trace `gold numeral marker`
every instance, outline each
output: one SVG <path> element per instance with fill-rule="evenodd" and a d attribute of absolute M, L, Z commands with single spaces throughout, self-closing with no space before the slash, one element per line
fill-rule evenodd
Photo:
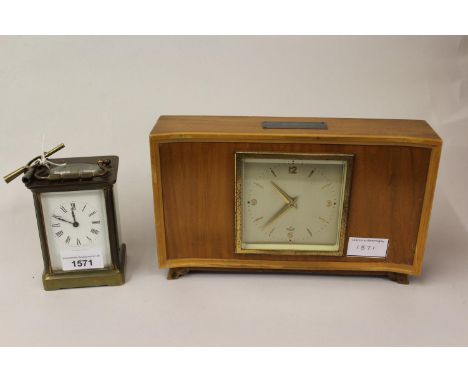
<path fill-rule="evenodd" d="M 323 217 L 319 217 L 319 219 L 325 223 L 329 224 L 327 223 L 330 223 L 325 219 Z"/>

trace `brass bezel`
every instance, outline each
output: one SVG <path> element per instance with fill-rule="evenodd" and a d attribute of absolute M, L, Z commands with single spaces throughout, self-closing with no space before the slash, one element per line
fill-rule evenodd
<path fill-rule="evenodd" d="M 344 256 L 344 251 L 349 205 L 350 191 L 354 158 L 354 154 L 322 154 L 294 153 L 262 152 L 235 152 L 235 252 L 239 254 L 256 254 L 279 255 L 340 256 Z M 286 157 L 290 159 L 340 160 L 346 163 L 343 197 L 343 203 L 340 222 L 339 237 L 338 241 L 339 247 L 337 251 L 284 250 L 280 249 L 278 250 L 248 249 L 242 248 L 242 172 L 241 167 L 243 158 L 271 158 Z"/>

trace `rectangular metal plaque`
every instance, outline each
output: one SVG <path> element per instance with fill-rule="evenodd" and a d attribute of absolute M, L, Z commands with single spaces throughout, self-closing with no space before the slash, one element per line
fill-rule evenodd
<path fill-rule="evenodd" d="M 281 121 L 263 121 L 262 124 L 262 128 L 267 129 L 302 129 L 323 130 L 328 130 L 327 126 L 325 122 L 303 122 Z"/>

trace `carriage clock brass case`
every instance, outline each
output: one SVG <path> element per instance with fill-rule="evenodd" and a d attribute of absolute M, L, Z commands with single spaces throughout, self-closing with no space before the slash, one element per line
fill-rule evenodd
<path fill-rule="evenodd" d="M 115 185 L 117 177 L 118 165 L 118 157 L 114 156 L 90 157 L 53 159 L 54 163 L 60 164 L 65 163 L 71 168 L 84 168 L 78 179 L 71 178 L 67 179 L 70 175 L 56 167 L 57 171 L 47 177 L 35 176 L 25 185 L 32 191 L 33 195 L 44 264 L 44 270 L 42 278 L 44 290 L 52 290 L 81 287 L 102 286 L 116 286 L 124 283 L 124 272 L 126 252 L 126 246 L 121 240 Z M 89 240 L 97 240 L 98 235 L 102 235 L 101 244 L 106 252 L 103 256 L 102 265 L 98 268 L 69 270 L 60 260 L 60 250 L 55 247 L 54 241 L 59 239 L 75 247 L 85 248 Z M 89 172 L 89 167 L 101 161 L 108 163 L 109 167 L 104 176 L 99 176 L 100 172 L 93 173 Z M 85 218 L 90 225 L 86 227 L 87 231 L 81 235 L 73 235 L 75 215 L 80 222 L 85 227 Z M 88 198 L 94 198 L 94 209 L 98 211 L 95 216 L 87 203 Z M 67 201 L 57 205 L 55 209 L 48 200 Z M 70 216 L 70 203 L 75 204 L 75 212 Z M 67 212 L 59 211 L 62 206 Z M 55 228 L 61 224 L 63 228 Z M 66 236 L 67 228 L 70 235 Z M 59 230 L 66 232 L 61 234 Z"/>

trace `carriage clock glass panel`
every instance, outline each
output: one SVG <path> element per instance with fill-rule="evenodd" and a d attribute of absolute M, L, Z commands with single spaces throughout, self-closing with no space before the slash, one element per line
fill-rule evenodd
<path fill-rule="evenodd" d="M 279 253 L 301 251 L 302 254 L 342 255 L 352 161 L 353 155 L 315 155 L 238 153 L 236 161 L 236 248 L 237 252 L 258 252 Z"/>
<path fill-rule="evenodd" d="M 110 249 L 105 200 L 103 189 L 95 190 L 60 192 L 50 192 L 41 194 L 41 201 L 43 212 L 44 223 L 46 230 L 50 262 L 53 271 L 64 271 L 86 269 L 112 268 L 112 262 Z"/>

